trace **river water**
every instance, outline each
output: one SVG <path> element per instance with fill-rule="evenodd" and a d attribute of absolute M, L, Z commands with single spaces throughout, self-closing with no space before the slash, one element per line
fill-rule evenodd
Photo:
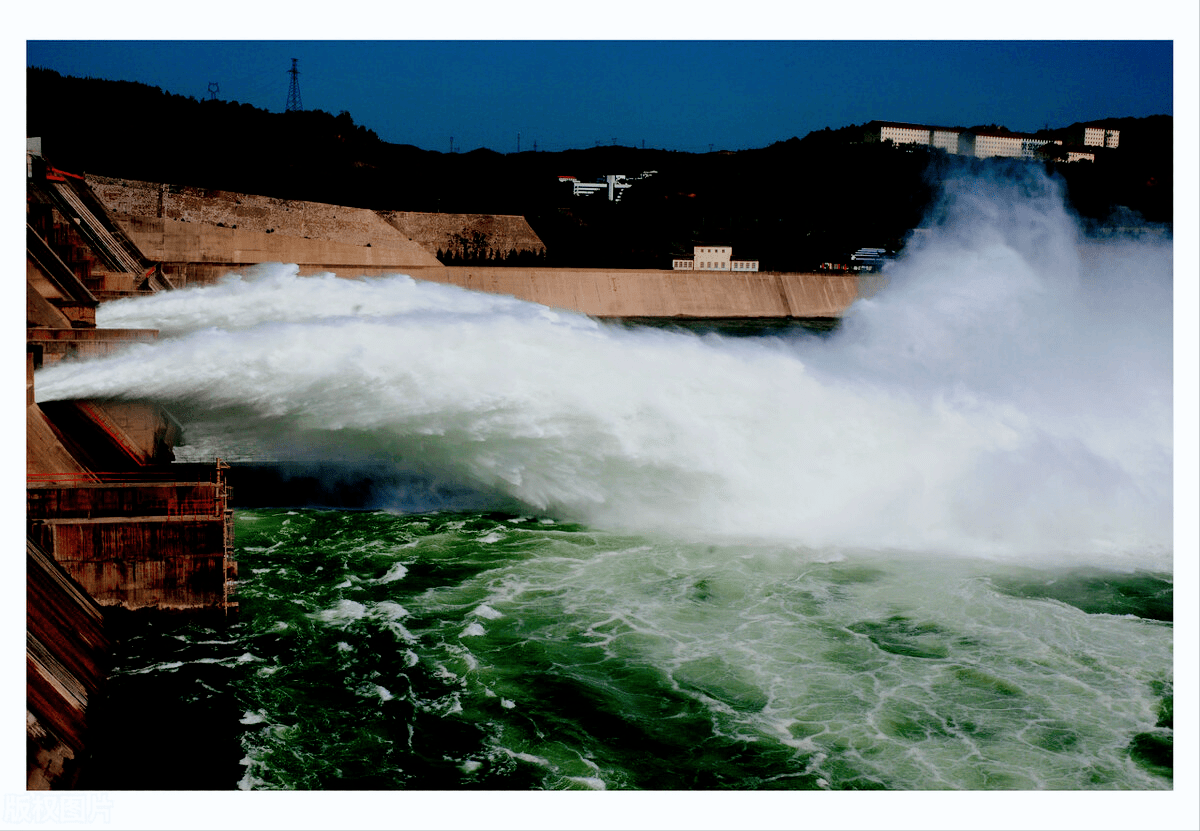
<path fill-rule="evenodd" d="M 132 631 L 114 678 L 118 698 L 170 702 L 206 749 L 202 762 L 166 773 L 156 787 L 249 789 L 1160 790 L 1173 788 L 1172 270 L 1170 241 L 1159 236 L 1083 239 L 1054 182 L 1015 168 L 1003 177 L 951 176 L 925 231 L 890 269 L 887 287 L 826 332 L 797 327 L 736 336 L 604 323 L 514 300 L 394 277 L 358 280 L 297 276 L 294 266 L 266 266 L 208 287 L 104 304 L 100 325 L 159 328 L 161 341 L 110 358 L 46 368 L 37 376 L 38 399 L 108 396 L 162 401 L 185 425 L 181 459 L 290 460 L 338 491 L 335 471 L 386 470 L 356 508 L 271 504 L 271 494 L 245 493 L 236 516 L 240 619 L 228 628 L 194 622 Z"/>

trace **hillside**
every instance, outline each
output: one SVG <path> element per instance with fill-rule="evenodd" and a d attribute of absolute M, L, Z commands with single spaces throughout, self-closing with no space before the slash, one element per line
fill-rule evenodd
<path fill-rule="evenodd" d="M 177 96 L 142 84 L 67 77 L 49 70 L 28 69 L 27 135 L 42 137 L 44 152 L 55 166 L 77 172 L 398 212 L 432 212 L 523 215 L 547 247 L 545 265 L 563 267 L 659 268 L 703 242 L 733 245 L 736 256 L 760 260 L 763 270 L 804 270 L 861 246 L 897 247 L 921 220 L 933 195 L 927 172 L 942 160 L 937 152 L 857 143 L 858 126 L 819 131 L 753 150 L 699 154 L 609 146 L 552 153 L 442 153 L 383 142 L 344 111 L 336 116 L 320 111 L 272 113 L 239 103 Z M 1153 222 L 1171 222 L 1171 116 L 1143 119 L 1114 119 L 1121 132 L 1121 148 L 1094 164 L 1048 164 L 1065 180 L 1074 209 L 1084 218 L 1101 221 L 1123 207 Z M 656 171 L 627 190 L 618 204 L 596 197 L 573 197 L 559 174 L 590 182 L 607 174 L 635 175 Z"/>

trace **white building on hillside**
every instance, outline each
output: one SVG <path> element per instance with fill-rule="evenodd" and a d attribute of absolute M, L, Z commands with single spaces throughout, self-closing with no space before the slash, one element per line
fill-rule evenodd
<path fill-rule="evenodd" d="M 979 158 L 1003 157 L 1033 159 L 1046 154 L 1039 151 L 1048 144 L 1063 145 L 1063 139 L 1022 133 L 994 131 L 975 131 L 957 128 L 884 121 L 871 121 L 866 127 L 863 140 L 869 143 L 915 144 L 934 147 L 952 154 L 970 155 Z M 1072 137 L 1073 141 L 1089 146 L 1116 148 L 1119 142 L 1119 130 L 1106 129 L 1103 125 L 1087 126 L 1078 137 Z"/>
<path fill-rule="evenodd" d="M 711 271 L 724 272 L 757 272 L 759 265 L 758 261 L 732 259 L 732 248 L 728 246 L 694 246 L 694 258 L 675 258 L 672 265 L 673 270 Z"/>
<path fill-rule="evenodd" d="M 913 144 L 931 146 L 952 154 L 973 155 L 974 149 L 970 135 L 960 128 L 955 128 L 885 121 L 872 121 L 866 125 L 864 140 L 868 143 L 879 143 L 890 141 L 894 144 Z"/>
<path fill-rule="evenodd" d="M 1091 146 L 1111 148 L 1117 148 L 1119 144 L 1119 130 L 1107 129 L 1102 125 L 1084 126 L 1082 142 L 1085 146 Z"/>
<path fill-rule="evenodd" d="M 581 182 L 576 176 L 562 175 L 557 177 L 559 182 L 572 184 L 572 196 L 590 196 L 600 193 L 606 194 L 608 201 L 619 202 L 624 191 L 633 185 L 625 174 L 609 174 L 594 182 Z M 634 181 L 644 179 L 649 177 L 658 171 L 644 171 L 640 174 L 632 177 Z"/>

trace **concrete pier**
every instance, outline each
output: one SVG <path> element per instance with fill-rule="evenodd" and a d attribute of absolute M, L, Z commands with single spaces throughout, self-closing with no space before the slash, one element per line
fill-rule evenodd
<path fill-rule="evenodd" d="M 82 586 L 99 605 L 135 609 L 186 611 L 210 610 L 223 614 L 237 608 L 230 591 L 238 573 L 232 557 L 233 520 L 222 468 L 212 469 L 213 481 L 199 482 L 184 476 L 182 471 L 159 474 L 164 481 L 84 481 L 72 484 L 30 481 L 27 490 L 28 536 Z"/>

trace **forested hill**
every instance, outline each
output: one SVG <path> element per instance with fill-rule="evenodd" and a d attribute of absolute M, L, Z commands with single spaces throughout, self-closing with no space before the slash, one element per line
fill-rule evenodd
<path fill-rule="evenodd" d="M 47 160 L 63 170 L 385 210 L 524 215 L 548 247 L 550 266 L 669 268 L 670 258 L 703 243 L 732 245 L 735 256 L 761 260 L 763 270 L 806 270 L 862 246 L 896 247 L 921 220 L 932 196 L 929 167 L 946 162 L 937 151 L 861 143 L 862 126 L 828 128 L 759 149 L 701 154 L 612 146 L 557 152 L 498 153 L 484 149 L 463 153 L 443 153 L 384 142 L 345 111 L 335 116 L 321 111 L 273 113 L 236 102 L 185 98 L 143 84 L 68 77 L 49 70 L 28 68 L 27 135 L 41 137 Z M 1086 218 L 1104 220 L 1122 206 L 1153 222 L 1171 222 L 1171 116 L 1109 119 L 1121 132 L 1120 147 L 1096 162 L 1053 166 L 1065 180 L 1075 209 Z M 574 197 L 557 176 L 570 174 L 587 183 L 611 173 L 635 177 L 648 170 L 654 174 L 634 182 L 617 205 L 598 197 Z"/>

